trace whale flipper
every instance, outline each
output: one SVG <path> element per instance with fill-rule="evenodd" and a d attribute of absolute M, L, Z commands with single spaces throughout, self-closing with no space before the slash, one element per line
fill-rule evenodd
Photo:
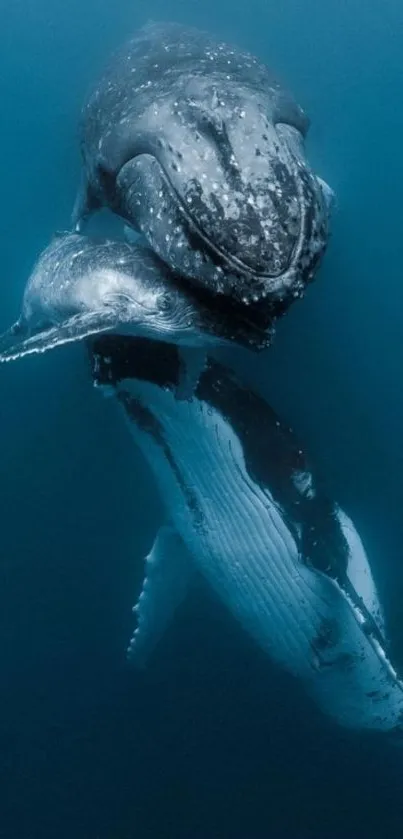
<path fill-rule="evenodd" d="M 365 608 L 373 620 L 377 629 L 381 636 L 386 637 L 385 621 L 382 607 L 379 598 L 375 583 L 364 547 L 357 531 L 353 523 L 347 515 L 339 507 L 337 515 L 342 531 L 347 542 L 349 553 L 349 557 L 347 571 L 347 577 L 351 585 Z"/>
<path fill-rule="evenodd" d="M 0 336 L 0 363 L 18 360 L 32 354 L 40 354 L 69 343 L 80 341 L 92 336 L 112 329 L 116 321 L 114 317 L 99 310 L 99 312 L 78 314 L 66 319 L 65 323 L 47 326 L 35 334 L 30 334 L 28 329 L 24 325 L 17 331 L 18 322 L 12 327 Z"/>
<path fill-rule="evenodd" d="M 132 611 L 137 614 L 137 626 L 130 641 L 127 652 L 129 660 L 138 665 L 142 665 L 150 656 L 186 595 L 195 573 L 191 555 L 176 530 L 170 525 L 164 525 L 158 532 L 151 550 L 146 558 L 145 574 L 142 589 L 136 604 Z"/>

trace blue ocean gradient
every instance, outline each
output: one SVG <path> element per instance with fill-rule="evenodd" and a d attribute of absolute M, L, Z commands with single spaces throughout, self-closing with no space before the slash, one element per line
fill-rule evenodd
<path fill-rule="evenodd" d="M 287 677 L 277 672 L 206 589 L 201 588 L 187 601 L 148 668 L 137 673 L 128 667 L 123 653 L 132 630 L 131 608 L 141 585 L 143 562 L 163 515 L 151 478 L 113 406 L 91 389 L 85 355 L 80 346 L 0 367 L 1 522 L 0 539 L 0 839 L 267 839 L 386 839 L 403 835 L 403 753 L 377 738 L 343 732 L 326 721 Z M 231 3 L 226 0 L 93 0 L 56 3 L 52 0 L 2 0 L 0 36 L 0 102 L 1 240 L 0 329 L 17 318 L 22 291 L 33 261 L 55 231 L 67 227 L 79 176 L 78 116 L 85 93 L 113 49 L 147 19 L 177 21 L 204 27 L 255 52 L 277 71 L 312 117 L 308 151 L 316 169 L 337 191 L 332 240 L 320 277 L 279 327 L 276 345 L 255 363 L 252 380 L 295 427 L 324 474 L 330 489 L 354 520 L 364 540 L 385 607 L 395 661 L 403 667 L 403 388 L 403 290 L 402 52 L 403 6 L 400 0 L 253 0 Z"/>

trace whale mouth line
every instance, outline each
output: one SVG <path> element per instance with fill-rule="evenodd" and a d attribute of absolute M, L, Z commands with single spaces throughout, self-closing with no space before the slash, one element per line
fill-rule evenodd
<path fill-rule="evenodd" d="M 197 237 L 200 241 L 215 258 L 213 261 L 219 261 L 233 268 L 235 273 L 240 273 L 254 279 L 259 279 L 263 282 L 272 279 L 274 288 L 268 290 L 276 290 L 279 280 L 283 280 L 293 271 L 293 267 L 296 261 L 301 239 L 303 234 L 303 224 L 301 223 L 298 238 L 289 259 L 287 267 L 279 270 L 278 272 L 271 272 L 263 273 L 256 270 L 235 256 L 217 246 L 204 232 L 191 216 L 181 195 L 172 183 L 166 170 L 161 161 L 155 158 L 160 167 L 165 182 L 171 194 L 176 200 L 180 212 L 183 216 L 189 229 L 193 235 Z M 301 222 L 303 218 L 303 205 L 299 194 L 298 196 L 301 213 Z M 293 166 L 293 174 L 298 184 L 296 168 Z"/>
<path fill-rule="evenodd" d="M 290 171 L 296 187 L 296 196 L 299 212 L 299 229 L 286 265 L 276 271 L 259 271 L 238 257 L 216 244 L 205 232 L 191 214 L 180 191 L 176 188 L 171 179 L 165 163 L 160 157 L 155 148 L 148 143 L 144 143 L 137 149 L 135 154 L 125 160 L 114 178 L 114 182 L 118 181 L 126 166 L 144 155 L 153 160 L 158 167 L 160 177 L 173 203 L 183 220 L 184 226 L 188 232 L 188 238 L 192 240 L 192 250 L 198 249 L 208 257 L 218 270 L 231 272 L 236 277 L 242 276 L 250 279 L 254 284 L 254 293 L 259 292 L 255 284 L 260 282 L 266 294 L 276 295 L 281 299 L 295 280 L 296 267 L 303 245 L 305 229 L 306 211 L 303 190 L 300 180 L 297 162 L 291 150 L 285 146 L 284 150 Z M 245 288 L 243 297 L 250 297 L 249 293 Z"/>

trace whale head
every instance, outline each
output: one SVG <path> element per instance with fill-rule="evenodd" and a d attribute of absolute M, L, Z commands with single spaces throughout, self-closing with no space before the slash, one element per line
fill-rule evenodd
<path fill-rule="evenodd" d="M 147 337 L 188 346 L 199 346 L 209 342 L 209 335 L 204 332 L 205 323 L 200 309 L 171 282 L 165 267 L 154 254 L 143 248 L 123 242 L 107 240 L 93 240 L 79 234 L 64 234 L 55 238 L 39 257 L 25 287 L 20 316 L 14 325 L 0 337 L 0 361 L 14 360 L 29 354 L 44 352 L 66 343 L 75 342 L 100 333 L 118 331 L 123 334 Z"/>
<path fill-rule="evenodd" d="M 246 304 L 256 303 L 265 298 L 270 302 L 281 301 L 303 290 L 314 274 L 328 240 L 328 210 L 327 195 L 308 167 L 303 152 L 303 136 L 297 126 L 270 124 L 257 108 L 248 103 L 233 105 L 232 115 L 207 109 L 204 101 L 194 99 L 185 104 L 178 102 L 174 107 L 174 119 L 165 120 L 164 136 L 155 135 L 145 151 L 125 163 L 118 175 L 116 184 L 120 208 L 124 217 L 143 233 L 152 248 L 170 268 L 217 293 L 229 295 Z M 210 91 L 210 99 L 214 104 L 214 91 Z"/>
<path fill-rule="evenodd" d="M 89 191 L 77 205 L 74 220 L 79 226 L 88 206 L 107 205 L 143 234 L 153 250 L 174 272 L 216 295 L 220 293 L 251 307 L 264 305 L 269 320 L 272 306 L 287 306 L 313 277 L 328 242 L 330 191 L 311 170 L 303 146 L 309 122 L 296 102 L 255 58 L 207 38 L 203 34 L 177 28 L 151 28 L 125 48 L 87 102 L 83 115 L 82 150 Z"/>

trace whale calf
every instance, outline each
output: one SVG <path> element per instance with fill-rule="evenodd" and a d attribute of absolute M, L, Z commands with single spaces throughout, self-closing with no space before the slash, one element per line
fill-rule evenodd
<path fill-rule="evenodd" d="M 179 400 L 175 392 L 181 367 L 178 346 L 127 336 L 107 335 L 92 338 L 89 345 L 93 382 L 100 388 L 112 388 L 136 442 L 148 460 L 165 506 L 166 520 L 147 559 L 143 588 L 134 608 L 138 622 L 127 652 L 134 661 L 146 662 L 185 595 L 194 574 L 200 571 L 235 618 L 276 663 L 300 680 L 324 713 L 346 727 L 383 731 L 400 730 L 403 710 L 403 686 L 388 658 L 383 615 L 365 551 L 352 521 L 328 496 L 304 456 L 293 432 L 280 420 L 264 399 L 252 391 L 217 361 L 209 358 L 191 398 Z"/>
<path fill-rule="evenodd" d="M 303 291 L 314 276 L 327 244 L 332 190 L 314 174 L 308 162 L 304 145 L 309 122 L 299 105 L 261 62 L 251 55 L 195 29 L 175 24 L 152 24 L 143 28 L 115 54 L 88 97 L 82 112 L 80 135 L 83 175 L 73 214 L 73 223 L 79 231 L 92 211 L 105 205 L 143 234 L 154 252 L 179 275 L 187 279 L 194 287 L 211 293 L 213 309 L 218 294 L 248 309 L 248 318 L 267 328 Z"/>
<path fill-rule="evenodd" d="M 106 239 L 92 239 L 80 234 L 68 233 L 56 236 L 40 255 L 25 286 L 20 316 L 10 329 L 0 337 L 0 361 L 8 361 L 34 353 L 43 352 L 69 342 L 77 341 L 100 332 L 116 331 L 151 337 L 176 343 L 186 349 L 199 349 L 202 354 L 206 347 L 233 340 L 235 333 L 238 342 L 244 336 L 248 347 L 253 346 L 258 349 L 267 345 L 269 335 L 243 321 L 242 314 L 228 317 L 228 309 L 217 306 L 214 313 L 199 300 L 195 300 L 191 289 L 183 288 L 167 267 L 149 248 L 125 242 Z M 236 334 L 233 320 L 237 319 Z"/>

